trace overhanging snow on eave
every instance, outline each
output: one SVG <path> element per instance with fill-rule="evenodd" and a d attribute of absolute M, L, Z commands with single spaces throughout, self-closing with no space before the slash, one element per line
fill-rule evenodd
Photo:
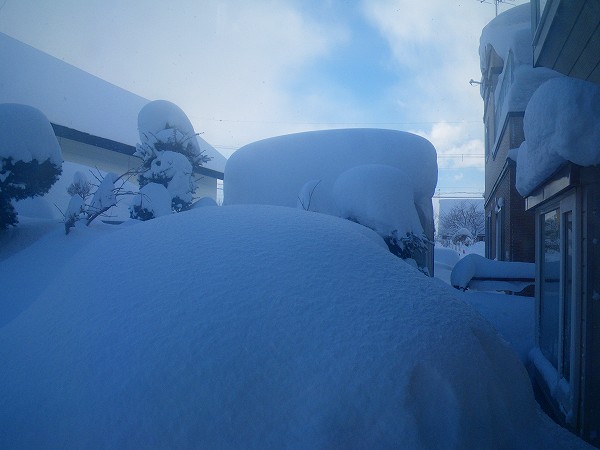
<path fill-rule="evenodd" d="M 568 162 L 560 166 L 560 167 L 555 173 L 548 178 L 539 186 L 533 189 L 525 198 L 525 209 L 529 210 L 549 200 L 558 195 L 567 189 L 577 184 L 579 179 L 579 166 Z"/>

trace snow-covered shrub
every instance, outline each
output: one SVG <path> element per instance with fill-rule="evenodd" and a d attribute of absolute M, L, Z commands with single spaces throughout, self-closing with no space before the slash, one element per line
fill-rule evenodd
<path fill-rule="evenodd" d="M 452 241 L 454 244 L 458 244 L 471 245 L 473 242 L 473 238 L 471 234 L 470 230 L 469 230 L 465 228 L 461 228 L 456 231 L 452 237 Z"/>
<path fill-rule="evenodd" d="M 138 176 L 138 180 L 141 187 L 154 183 L 163 185 L 171 195 L 172 209 L 177 212 L 189 209 L 192 204 L 196 184 L 193 174 L 193 169 L 201 166 L 210 160 L 199 147 L 193 127 L 184 112 L 174 104 L 163 100 L 158 100 L 147 104 L 140 112 L 138 116 L 138 126 L 140 138 L 140 142 L 137 146 L 135 155 L 142 159 L 143 163 Z"/>
<path fill-rule="evenodd" d="M 62 159 L 60 147 L 50 123 L 43 113 L 33 107 L 17 104 L 0 104 L 0 230 L 18 224 L 17 214 L 11 202 L 13 200 L 18 200 L 45 194 L 56 181 L 62 171 Z"/>
<path fill-rule="evenodd" d="M 118 201 L 118 197 L 125 195 L 132 195 L 134 193 L 124 188 L 128 178 L 137 172 L 134 170 L 126 173 L 120 176 L 114 173 L 109 173 L 103 176 L 100 172 L 93 175 L 99 183 L 96 185 L 88 181 L 87 177 L 83 173 L 78 171 L 74 175 L 73 181 L 66 190 L 72 196 L 64 215 L 65 231 L 67 235 L 78 220 L 85 220 L 87 226 L 98 217 L 107 215 L 109 210 L 117 205 Z M 91 192 L 95 186 L 94 193 Z M 90 201 L 87 200 L 91 197 Z"/>
<path fill-rule="evenodd" d="M 171 196 L 167 189 L 161 184 L 153 183 L 149 183 L 140 189 L 140 192 L 135 196 L 130 208 L 130 218 L 140 220 L 147 220 L 171 213 Z"/>
<path fill-rule="evenodd" d="M 355 167 L 341 174 L 337 179 L 333 188 L 333 195 L 338 208 L 340 217 L 346 218 L 375 230 L 384 240 L 392 253 L 403 259 L 414 260 L 419 269 L 426 273 L 428 246 L 429 241 L 423 231 L 414 201 L 413 187 L 408 181 L 403 170 L 394 167 L 380 164 L 370 164 Z"/>

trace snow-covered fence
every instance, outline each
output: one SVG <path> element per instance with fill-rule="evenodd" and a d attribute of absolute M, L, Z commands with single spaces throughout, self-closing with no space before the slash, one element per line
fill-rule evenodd
<path fill-rule="evenodd" d="M 493 290 L 519 292 L 535 283 L 535 263 L 500 261 L 490 260 L 482 256 L 475 254 L 471 254 L 466 256 L 456 263 L 451 274 L 451 285 L 458 289 Z"/>

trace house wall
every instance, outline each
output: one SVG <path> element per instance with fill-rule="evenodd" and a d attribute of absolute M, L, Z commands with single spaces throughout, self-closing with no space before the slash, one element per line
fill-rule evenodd
<path fill-rule="evenodd" d="M 535 212 L 525 210 L 525 199 L 520 196 L 515 187 L 516 179 L 516 166 L 514 161 L 508 158 L 509 150 L 520 146 L 524 139 L 523 124 L 523 113 L 513 113 L 508 115 L 493 153 L 486 159 L 485 174 L 485 205 L 486 215 L 489 219 L 489 232 L 487 238 L 487 254 L 488 258 L 511 261 L 533 262 L 535 258 Z M 496 217 L 502 214 L 502 248 L 499 253 L 496 243 L 497 223 Z M 497 206 L 500 198 L 503 203 L 502 210 L 497 212 Z"/>
<path fill-rule="evenodd" d="M 113 172 L 120 175 L 128 170 L 133 169 L 139 166 L 141 162 L 139 158 L 121 153 L 115 152 L 110 152 L 110 158 L 107 157 L 107 150 L 103 148 L 61 137 L 57 137 L 62 153 L 64 160 L 92 167 L 96 167 L 105 172 Z M 132 182 L 137 183 L 137 180 L 132 179 Z"/>

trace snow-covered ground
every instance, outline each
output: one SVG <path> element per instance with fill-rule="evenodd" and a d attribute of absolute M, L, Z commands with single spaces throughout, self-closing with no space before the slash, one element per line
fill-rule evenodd
<path fill-rule="evenodd" d="M 523 343 L 521 331 L 514 329 L 509 313 L 526 314 L 528 307 L 502 295 L 462 294 L 439 280 L 428 278 L 388 252 L 379 235 L 366 228 L 339 218 L 291 208 L 271 206 L 230 206 L 198 209 L 145 222 L 113 226 L 100 223 L 75 228 L 67 237 L 60 222 L 21 218 L 21 224 L 0 238 L 0 360 L 0 448 L 78 447 L 286 447 L 525 448 L 581 448 L 583 442 L 552 423 L 537 408 L 526 372 L 515 353 L 482 317 L 486 317 L 503 332 L 512 327 L 508 341 Z"/>

